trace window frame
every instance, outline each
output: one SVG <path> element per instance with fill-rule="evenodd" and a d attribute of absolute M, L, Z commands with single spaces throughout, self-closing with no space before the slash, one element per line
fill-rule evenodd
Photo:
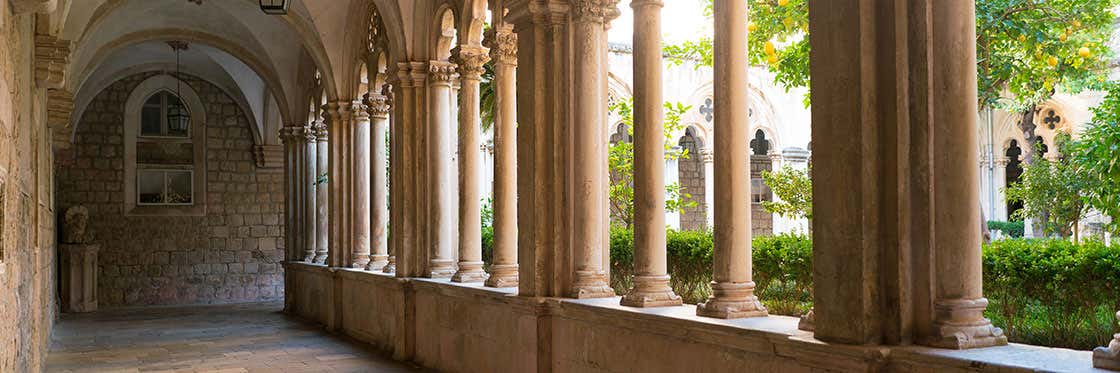
<path fill-rule="evenodd" d="M 180 95 L 167 89 L 161 89 L 147 96 L 141 106 L 140 117 L 140 127 L 137 133 L 137 138 L 163 140 L 161 139 L 190 140 L 192 137 L 191 131 L 194 126 L 194 122 L 193 112 Z M 191 119 L 183 136 L 171 135 L 167 117 L 168 107 L 169 109 L 168 97 L 175 97 L 180 103 Z M 147 102 L 156 96 L 160 97 L 159 109 L 160 135 L 152 135 L 144 134 L 143 129 L 143 109 L 149 107 Z"/>
<path fill-rule="evenodd" d="M 196 200 L 194 180 L 194 170 L 193 164 L 190 169 L 165 167 L 165 165 L 159 165 L 160 167 L 137 167 L 136 180 L 137 189 L 139 189 L 141 174 L 148 172 L 161 172 L 163 176 L 163 189 L 162 194 L 165 201 L 168 194 L 169 187 L 170 182 L 169 177 L 170 173 L 187 173 L 190 178 L 191 191 L 190 192 L 191 202 L 187 203 L 172 203 L 166 202 L 154 203 L 142 202 L 140 199 L 142 193 L 136 192 L 136 202 L 137 206 L 190 206 L 194 205 Z"/>

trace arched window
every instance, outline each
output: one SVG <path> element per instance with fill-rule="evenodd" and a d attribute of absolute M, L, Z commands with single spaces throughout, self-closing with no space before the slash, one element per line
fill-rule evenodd
<path fill-rule="evenodd" d="M 125 213 L 129 215 L 205 215 L 205 110 L 196 92 L 187 84 L 170 75 L 156 75 L 140 83 L 129 96 L 125 105 L 124 132 L 125 192 Z"/>
<path fill-rule="evenodd" d="M 1004 154 L 1008 159 L 1005 174 L 1005 185 L 1009 186 L 1020 181 L 1023 171 L 1022 164 L 1020 158 L 1022 154 L 1022 150 L 1017 140 L 1012 140 Z M 1009 221 L 1020 220 L 1013 215 L 1018 211 L 1022 209 L 1023 205 L 1021 201 L 1008 201 L 1006 206 L 1007 216 Z"/>
<path fill-rule="evenodd" d="M 172 137 L 185 138 L 190 136 L 190 112 L 182 102 L 175 94 L 165 90 L 161 90 L 148 98 L 141 109 L 141 121 L 140 136 L 147 137 Z"/>

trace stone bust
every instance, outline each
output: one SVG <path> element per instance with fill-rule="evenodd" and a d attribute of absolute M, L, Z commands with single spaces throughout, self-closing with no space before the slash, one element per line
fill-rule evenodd
<path fill-rule="evenodd" d="M 72 244 L 85 244 L 92 243 L 93 239 L 92 233 L 88 228 L 89 211 L 85 206 L 77 205 L 69 208 L 65 211 L 62 233 L 63 231 L 63 243 Z"/>

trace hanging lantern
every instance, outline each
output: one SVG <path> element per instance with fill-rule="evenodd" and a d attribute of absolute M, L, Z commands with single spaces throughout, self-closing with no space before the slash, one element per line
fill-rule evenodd
<path fill-rule="evenodd" d="M 259 0 L 260 8 L 264 13 L 272 15 L 282 15 L 287 14 L 290 4 L 290 0 Z"/>
<path fill-rule="evenodd" d="M 181 41 L 169 41 L 168 43 L 176 53 L 176 85 L 175 100 L 167 106 L 167 124 L 169 131 L 186 133 L 190 124 L 190 113 L 183 104 L 181 92 L 180 55 L 180 51 L 188 48 L 188 43 Z"/>

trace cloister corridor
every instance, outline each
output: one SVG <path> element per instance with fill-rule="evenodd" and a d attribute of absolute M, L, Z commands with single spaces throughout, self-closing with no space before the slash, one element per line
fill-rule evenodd
<path fill-rule="evenodd" d="M 313 324 L 296 320 L 282 314 L 283 304 L 272 302 L 227 305 L 185 306 L 122 309 L 91 314 L 70 314 L 63 316 L 56 326 L 46 364 L 46 371 L 62 373 L 99 372 L 209 372 L 235 373 L 276 372 L 295 373 L 308 372 L 421 372 L 426 371 L 412 364 L 396 361 L 354 340 L 326 333 Z"/>

